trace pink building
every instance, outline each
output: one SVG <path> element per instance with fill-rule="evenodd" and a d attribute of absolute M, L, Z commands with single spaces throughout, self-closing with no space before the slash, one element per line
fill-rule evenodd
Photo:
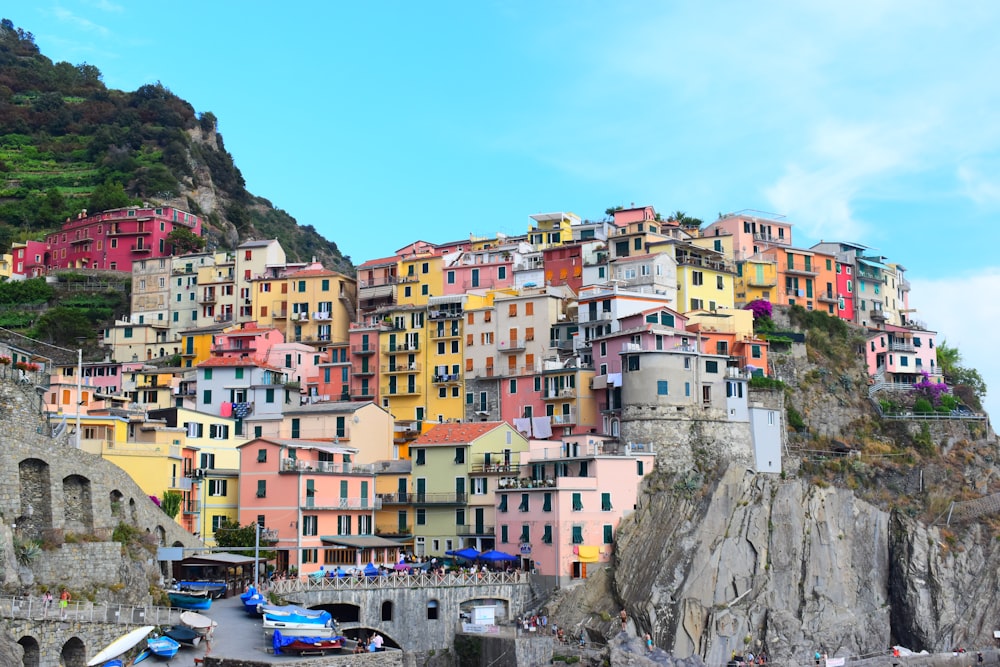
<path fill-rule="evenodd" d="M 553 367 L 531 373 L 504 378 L 499 381 L 500 413 L 502 421 L 508 421 L 520 432 L 530 438 L 542 439 L 566 437 L 574 433 L 591 433 L 598 426 L 597 403 L 591 388 L 594 370 L 587 368 L 564 367 L 559 363 L 550 363 Z"/>
<path fill-rule="evenodd" d="M 516 244 L 478 250 L 466 250 L 454 257 L 446 259 L 443 269 L 444 276 L 443 285 L 444 295 L 452 295 L 465 294 L 468 290 L 483 289 L 505 289 L 514 285 L 513 267 L 515 254 L 518 248 Z"/>
<path fill-rule="evenodd" d="M 866 358 L 869 375 L 886 383 L 910 385 L 920 381 L 925 371 L 932 382 L 943 382 L 942 375 L 936 364 L 935 332 L 886 324 L 883 330 L 869 332 L 866 342 Z"/>
<path fill-rule="evenodd" d="M 29 240 L 24 243 L 14 243 L 12 247 L 12 278 L 17 279 L 38 277 L 45 274 L 46 264 L 48 253 L 48 244 L 42 242 Z"/>
<path fill-rule="evenodd" d="M 603 567 L 611 560 L 616 532 L 620 521 L 634 510 L 640 481 L 652 470 L 655 457 L 648 446 L 626 446 L 597 435 L 577 435 L 563 438 L 562 443 L 531 441 L 529 452 L 521 455 L 520 478 L 502 480 L 496 494 L 497 549 L 510 553 L 520 553 L 525 565 L 532 568 L 551 585 L 564 585 L 572 579 L 586 578 L 597 567 Z"/>
<path fill-rule="evenodd" d="M 378 372 L 379 364 L 379 327 L 352 327 L 349 332 L 351 369 L 349 391 L 351 400 L 368 401 L 378 400 L 379 380 Z"/>
<path fill-rule="evenodd" d="M 364 566 L 368 562 L 395 564 L 398 560 L 401 544 L 374 536 L 374 513 L 381 505 L 375 494 L 373 465 L 352 463 L 358 450 L 325 442 L 268 438 L 257 438 L 240 446 L 239 522 L 243 524 L 255 522 L 276 533 L 276 542 L 267 548 L 277 550 L 276 567 L 279 572 L 294 568 L 302 575 L 324 568 Z"/>
<path fill-rule="evenodd" d="M 567 285 L 575 294 L 579 292 L 583 282 L 583 246 L 579 244 L 567 244 L 551 247 L 543 250 L 546 285 L 550 286 Z"/>
<path fill-rule="evenodd" d="M 83 268 L 124 271 L 131 271 L 133 261 L 171 256 L 173 249 L 166 237 L 175 229 L 182 228 L 200 236 L 202 232 L 202 222 L 199 217 L 170 207 L 131 207 L 107 211 L 89 216 L 84 212 L 65 223 L 60 231 L 47 236 L 47 251 L 44 257 L 45 271 L 68 268 Z"/>
<path fill-rule="evenodd" d="M 733 236 L 733 247 L 736 261 L 740 261 L 774 247 L 788 247 L 792 245 L 792 224 L 781 220 L 758 216 L 756 211 L 742 211 L 724 215 L 704 228 L 701 237 L 729 235 Z"/>
<path fill-rule="evenodd" d="M 211 351 L 212 356 L 227 358 L 248 359 L 261 363 L 275 365 L 281 365 L 268 360 L 273 347 L 284 342 L 284 336 L 281 331 L 273 327 L 260 327 L 254 322 L 249 322 L 215 335 Z"/>

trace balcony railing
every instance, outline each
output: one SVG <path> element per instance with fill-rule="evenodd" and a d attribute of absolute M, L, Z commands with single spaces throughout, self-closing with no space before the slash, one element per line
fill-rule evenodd
<path fill-rule="evenodd" d="M 374 465 L 370 464 L 335 462 L 321 461 L 310 461 L 288 458 L 281 458 L 279 471 L 284 473 L 291 472 L 325 473 L 336 474 L 356 474 L 369 475 L 374 474 Z"/>
<path fill-rule="evenodd" d="M 394 493 L 385 493 L 376 495 L 377 499 L 381 502 L 383 506 L 390 505 L 408 505 L 412 503 L 414 494 L 403 492 L 396 492 Z"/>
<path fill-rule="evenodd" d="M 558 425 L 573 425 L 577 423 L 576 411 L 572 409 L 567 413 L 551 415 L 551 424 L 555 426 Z"/>
<path fill-rule="evenodd" d="M 483 524 L 470 524 L 466 525 L 456 525 L 456 535 L 473 536 L 490 536 L 495 534 L 495 526 Z"/>
<path fill-rule="evenodd" d="M 439 375 L 435 374 L 432 378 L 432 382 L 436 384 L 455 383 L 461 382 L 461 374 L 445 374 Z"/>
<path fill-rule="evenodd" d="M 835 294 L 831 292 L 819 292 L 817 297 L 820 302 L 831 303 L 839 303 L 839 297 Z"/>
<path fill-rule="evenodd" d="M 369 355 L 374 354 L 377 350 L 377 346 L 369 344 L 369 345 L 352 346 L 351 349 L 352 354 L 359 355 Z"/>
<path fill-rule="evenodd" d="M 545 400 L 572 399 L 577 398 L 577 389 L 572 387 L 566 387 L 559 389 L 557 389 L 546 387 L 542 397 Z"/>
<path fill-rule="evenodd" d="M 463 310 L 433 310 L 428 313 L 428 319 L 433 321 L 436 320 L 440 320 L 455 319 L 463 317 Z"/>
<path fill-rule="evenodd" d="M 502 341 L 497 345 L 497 349 L 501 352 L 517 352 L 525 350 L 525 341 L 521 340 L 512 340 L 510 341 Z"/>
<path fill-rule="evenodd" d="M 420 372 L 422 366 L 417 362 L 409 364 L 387 364 L 381 366 L 381 372 L 390 374 L 401 373 L 411 373 Z"/>
<path fill-rule="evenodd" d="M 888 345 L 890 351 L 905 352 L 914 352 L 917 350 L 912 343 L 897 342 L 893 342 Z"/>
<path fill-rule="evenodd" d="M 451 328 L 435 329 L 430 332 L 430 337 L 433 339 L 456 338 L 461 337 L 461 331 L 456 326 Z"/>
<path fill-rule="evenodd" d="M 778 237 L 765 233 L 754 233 L 752 238 L 756 241 L 784 245 L 789 245 L 789 240 L 783 237 Z"/>
<path fill-rule="evenodd" d="M 871 310 L 869 314 L 871 320 L 887 321 L 888 317 L 884 310 Z"/>
<path fill-rule="evenodd" d="M 381 510 L 382 504 L 378 498 L 340 497 L 321 497 L 306 497 L 301 507 L 304 509 L 335 509 L 358 510 Z"/>
<path fill-rule="evenodd" d="M 188 501 L 183 504 L 183 513 L 188 514 L 199 514 L 201 511 L 201 502 L 196 500 Z"/>
<path fill-rule="evenodd" d="M 390 345 L 383 346 L 382 352 L 386 354 L 392 354 L 410 352 L 419 350 L 419 342 L 413 341 L 401 343 L 394 346 Z"/>
<path fill-rule="evenodd" d="M 493 462 L 489 463 L 474 463 L 471 467 L 471 472 L 481 474 L 518 474 L 520 471 L 520 464 L 513 463 L 498 463 Z"/>
<path fill-rule="evenodd" d="M 452 493 L 418 493 L 412 494 L 413 504 L 421 505 L 436 504 L 466 504 L 468 496 L 468 494 L 463 492 L 456 492 Z"/>

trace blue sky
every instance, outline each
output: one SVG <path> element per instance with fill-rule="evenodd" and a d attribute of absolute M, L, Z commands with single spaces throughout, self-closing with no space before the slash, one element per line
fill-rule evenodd
<path fill-rule="evenodd" d="M 978 368 L 993 391 L 986 404 L 1000 414 L 1000 361 L 988 341 L 1000 325 L 1000 264 L 995 257 L 1000 207 L 1000 43 L 995 38 L 1000 4 L 903 1 L 777 2 L 382 2 L 378 3 L 229 1 L 152 3 L 117 0 L 18 0 L 6 3 L 2 14 L 33 34 L 50 59 L 97 65 L 110 87 L 131 90 L 157 79 L 201 111 L 212 111 L 250 189 L 336 242 L 356 262 L 388 254 L 416 237 L 436 243 L 475 234 L 524 232 L 531 213 L 565 210 L 596 219 L 611 205 L 651 204 L 664 213 L 680 209 L 709 223 L 720 213 L 753 208 L 782 215 L 795 224 L 795 245 L 838 239 L 861 242 L 908 267 L 918 319 L 961 349 L 966 365 Z"/>

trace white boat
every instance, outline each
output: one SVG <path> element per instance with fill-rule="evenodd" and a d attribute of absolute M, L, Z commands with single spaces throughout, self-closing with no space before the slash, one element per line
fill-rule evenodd
<path fill-rule="evenodd" d="M 112 642 L 106 647 L 87 662 L 87 667 L 94 667 L 108 661 L 121 655 L 141 642 L 151 632 L 155 629 L 155 626 L 142 626 L 127 633 Z"/>
<path fill-rule="evenodd" d="M 272 636 L 275 630 L 280 630 L 281 636 L 296 637 L 308 637 L 329 638 L 337 635 L 337 631 L 335 627 L 326 625 L 321 625 L 313 623 L 300 623 L 288 621 L 282 621 L 270 619 L 264 619 L 263 624 L 264 632 L 268 637 Z"/>
<path fill-rule="evenodd" d="M 195 631 L 200 635 L 204 636 L 213 628 L 217 626 L 217 622 L 206 616 L 193 611 L 186 611 L 180 614 L 180 620 L 183 625 Z"/>

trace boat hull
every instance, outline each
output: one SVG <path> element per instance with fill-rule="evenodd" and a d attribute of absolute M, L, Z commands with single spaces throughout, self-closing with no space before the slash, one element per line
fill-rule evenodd
<path fill-rule="evenodd" d="M 192 646 L 197 646 L 201 640 L 201 635 L 193 629 L 182 626 L 174 626 L 164 631 L 164 635 L 182 644 Z"/>
<path fill-rule="evenodd" d="M 299 623 L 295 623 L 279 621 L 270 621 L 265 619 L 263 626 L 264 631 L 267 636 L 273 636 L 275 631 L 279 631 L 282 636 L 289 637 L 315 637 L 323 639 L 328 639 L 334 637 L 337 630 L 333 627 L 319 624 Z"/>
<path fill-rule="evenodd" d="M 172 606 L 184 609 L 201 610 L 205 610 L 210 608 L 212 603 L 212 597 L 205 595 L 191 595 L 183 593 L 169 592 L 168 595 Z"/>
<path fill-rule="evenodd" d="M 147 639 L 147 646 L 154 656 L 160 659 L 168 660 L 175 657 L 181 645 L 175 640 L 165 636 L 158 637 Z"/>
<path fill-rule="evenodd" d="M 210 631 L 210 629 L 216 626 L 217 622 L 208 617 L 193 611 L 185 611 L 180 616 L 180 620 L 183 625 L 193 630 L 203 637 Z"/>
<path fill-rule="evenodd" d="M 138 644 L 151 632 L 155 629 L 155 626 L 144 626 L 135 629 L 121 636 L 99 652 L 87 663 L 88 667 L 93 667 L 97 665 L 101 665 L 121 655 Z"/>

